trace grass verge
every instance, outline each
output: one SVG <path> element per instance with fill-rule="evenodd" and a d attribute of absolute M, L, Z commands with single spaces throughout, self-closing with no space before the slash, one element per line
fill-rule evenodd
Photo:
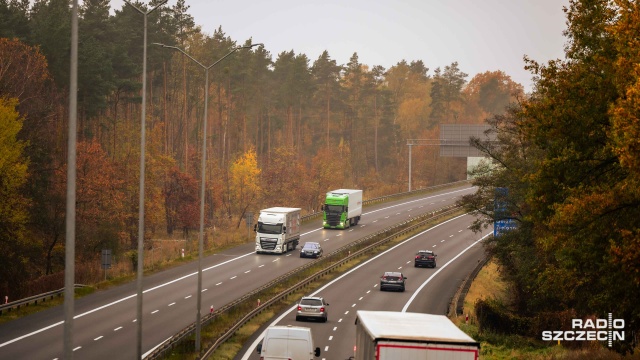
<path fill-rule="evenodd" d="M 489 332 L 480 332 L 474 306 L 476 300 L 481 299 L 493 298 L 505 303 L 509 303 L 509 292 L 508 285 L 501 279 L 498 266 L 495 261 L 491 260 L 487 263 L 474 280 L 464 301 L 463 315 L 452 319 L 462 330 L 481 344 L 480 358 L 484 360 L 561 360 L 640 360 L 640 354 L 623 356 L 600 346 L 595 343 L 593 348 L 576 350 L 565 348 L 561 344 L 545 342 L 541 340 L 517 335 L 505 334 L 497 334 Z"/>

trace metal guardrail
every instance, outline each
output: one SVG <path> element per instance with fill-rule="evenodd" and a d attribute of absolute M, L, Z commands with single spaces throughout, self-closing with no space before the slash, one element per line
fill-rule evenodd
<path fill-rule="evenodd" d="M 56 290 L 36 295 L 5 304 L 0 305 L 0 316 L 4 313 L 20 307 L 31 304 L 35 304 L 51 299 L 56 296 L 61 296 L 64 292 L 64 288 L 62 289 Z M 448 187 L 453 187 L 470 182 L 468 179 L 456 182 L 443 184 L 425 188 L 399 193 L 383 196 L 363 201 L 363 206 L 386 201 L 407 196 L 412 196 L 421 193 Z M 308 221 L 320 216 L 323 212 L 317 212 L 300 217 L 302 222 Z M 75 288 L 84 287 L 87 285 L 75 284 Z M 183 240 L 175 240 L 178 241 L 185 241 Z"/>
<path fill-rule="evenodd" d="M 0 315 L 10 312 L 15 309 L 25 306 L 34 305 L 44 302 L 48 300 L 52 300 L 53 298 L 62 296 L 64 293 L 64 288 L 52 291 L 36 295 L 26 298 L 4 304 L 0 305 Z M 79 288 L 86 287 L 86 285 L 78 284 L 74 284 L 74 288 Z"/>
<path fill-rule="evenodd" d="M 455 187 L 466 183 L 470 183 L 470 180 L 463 180 L 461 181 L 444 184 L 437 185 L 420 189 L 404 192 L 388 195 L 366 200 L 363 201 L 363 206 L 382 202 L 392 200 L 397 198 L 401 198 L 409 196 L 413 196 L 421 193 L 428 192 L 444 188 L 451 187 Z M 321 216 L 323 212 L 319 211 L 314 213 L 305 215 L 301 217 L 301 222 L 305 222 L 314 218 Z"/>
<path fill-rule="evenodd" d="M 466 277 L 458 290 L 450 302 L 449 307 L 448 314 L 454 316 L 458 316 L 463 314 L 464 302 L 469 290 L 472 283 L 475 279 L 480 271 L 486 264 L 489 261 L 490 257 L 484 256 L 478 263 L 472 272 Z"/>
<path fill-rule="evenodd" d="M 379 246 L 391 240 L 410 232 L 423 225 L 427 221 L 431 221 L 439 217 L 445 216 L 460 209 L 453 205 L 430 212 L 426 212 L 362 238 L 344 246 L 319 259 L 315 260 L 293 270 L 275 279 L 259 288 L 224 306 L 212 314 L 206 315 L 202 321 L 202 325 L 206 325 L 217 318 L 246 302 L 254 303 L 254 299 L 261 293 L 277 286 L 293 277 L 302 274 L 311 267 L 324 263 L 335 262 L 274 296 L 251 311 L 237 321 L 221 336 L 215 342 L 205 353 L 202 358 L 208 358 L 218 347 L 232 336 L 240 327 L 273 304 L 287 297 L 310 283 L 316 279 L 334 270 L 350 260 Z M 194 322 L 160 345 L 149 354 L 145 359 L 159 359 L 168 351 L 174 348 L 189 336 L 195 334 L 195 322 Z M 389 234 L 382 239 L 367 245 L 367 243 L 382 235 Z M 350 249 L 359 247 L 365 246 L 351 253 Z M 347 251 L 350 253 L 345 257 L 341 255 Z M 406 227 L 409 223 L 416 224 Z"/>
<path fill-rule="evenodd" d="M 261 292 L 284 281 L 296 273 L 304 271 L 310 267 L 316 265 L 316 261 L 323 261 L 326 259 L 323 258 L 309 263 L 275 279 L 263 286 L 240 298 L 226 305 L 212 314 L 208 314 L 203 317 L 202 321 L 205 326 L 217 317 L 241 303 Z M 24 306 L 34 305 L 64 295 L 64 288 L 60 289 L 37 295 L 0 305 L 0 315 Z M 469 180 L 463 180 L 461 181 L 438 185 L 410 191 L 383 196 L 363 201 L 363 206 L 419 194 L 449 187 L 453 187 L 470 182 Z M 147 358 L 153 359 L 157 358 L 156 353 L 162 354 L 168 348 L 172 348 L 183 339 L 192 334 L 195 330 L 195 322 L 156 348 Z M 332 254 L 342 252 L 344 248 L 355 246 L 394 228 L 405 225 L 407 222 L 414 221 L 419 218 L 419 216 L 404 222 L 370 235 L 333 252 Z M 302 222 L 308 221 L 320 216 L 323 212 L 317 212 L 300 217 Z M 275 301 L 269 301 L 261 306 L 260 310 L 269 304 Z M 85 287 L 87 285 L 75 284 L 75 288 Z M 252 318 L 255 315 L 251 315 L 245 322 Z"/>

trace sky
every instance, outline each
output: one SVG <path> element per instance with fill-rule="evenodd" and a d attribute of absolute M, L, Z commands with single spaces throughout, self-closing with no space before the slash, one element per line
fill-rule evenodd
<path fill-rule="evenodd" d="M 434 70 L 458 62 L 458 68 L 469 76 L 465 79 L 469 81 L 478 73 L 501 70 L 510 76 L 512 80 L 523 85 L 528 93 L 532 88 L 531 73 L 524 69 L 524 55 L 540 63 L 564 58 L 566 19 L 562 7 L 567 6 L 570 0 L 291 0 L 186 0 L 189 12 L 203 32 L 210 35 L 220 27 L 226 36 L 240 44 L 249 39 L 254 43 L 263 43 L 274 61 L 279 53 L 286 51 L 307 55 L 311 66 L 324 50 L 340 65 L 347 64 L 354 53 L 358 54 L 358 61 L 370 67 L 380 65 L 388 69 L 404 59 L 408 62 L 422 60 L 432 76 Z M 112 10 L 122 8 L 123 0 L 111 0 Z M 166 6 L 174 6 L 177 0 L 169 0 Z"/>

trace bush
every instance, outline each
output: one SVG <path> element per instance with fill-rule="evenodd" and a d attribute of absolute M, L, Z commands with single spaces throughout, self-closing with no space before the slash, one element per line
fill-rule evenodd
<path fill-rule="evenodd" d="M 525 335 L 529 334 L 531 326 L 529 318 L 518 316 L 509 311 L 504 304 L 497 300 L 493 299 L 478 299 L 475 304 L 475 310 L 479 325 L 479 332 L 493 332 L 501 334 L 512 334 Z"/>

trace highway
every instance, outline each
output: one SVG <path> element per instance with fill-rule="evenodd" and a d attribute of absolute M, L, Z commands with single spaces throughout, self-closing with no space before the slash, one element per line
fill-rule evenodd
<path fill-rule="evenodd" d="M 136 284 L 132 283 L 92 294 L 75 300 L 74 335 L 74 359 L 130 359 L 136 356 Z M 254 253 L 254 244 L 250 243 L 203 258 L 202 314 L 208 313 L 210 306 L 219 307 L 259 287 L 273 279 L 311 260 L 298 258 L 298 250 L 284 255 L 258 255 Z M 143 353 L 147 353 L 168 338 L 196 320 L 197 262 L 188 264 L 158 273 L 144 278 L 143 313 Z M 301 242 L 310 241 L 320 242 L 328 253 L 346 244 L 412 216 L 435 210 L 453 203 L 463 195 L 471 193 L 476 190 L 468 185 L 459 188 L 444 190 L 410 199 L 376 205 L 364 209 L 362 218 L 358 226 L 344 231 L 322 229 L 318 219 L 302 226 Z M 0 325 L 0 359 L 61 359 L 63 354 L 63 310 L 60 306 Z M 442 262 L 443 256 L 437 259 Z"/>
<path fill-rule="evenodd" d="M 463 279 L 472 271 L 483 256 L 482 240 L 492 232 L 488 230 L 483 234 L 475 234 L 468 229 L 472 219 L 470 215 L 464 215 L 447 221 L 408 239 L 359 265 L 309 295 L 323 296 L 328 303 L 328 321 L 324 323 L 317 321 L 295 321 L 296 305 L 293 306 L 267 325 L 285 325 L 304 326 L 312 329 L 315 347 L 321 347 L 321 355 L 318 359 L 345 359 L 354 354 L 355 334 L 355 318 L 357 310 L 374 310 L 420 312 L 446 315 L 449 302 Z M 386 271 L 401 271 L 407 279 L 405 292 L 389 291 L 379 291 L 379 278 Z M 415 268 L 413 262 L 414 255 L 417 250 L 432 250 L 438 255 L 436 268 Z M 246 345 L 235 360 L 259 360 L 255 348 L 263 336 L 264 325 Z"/>

